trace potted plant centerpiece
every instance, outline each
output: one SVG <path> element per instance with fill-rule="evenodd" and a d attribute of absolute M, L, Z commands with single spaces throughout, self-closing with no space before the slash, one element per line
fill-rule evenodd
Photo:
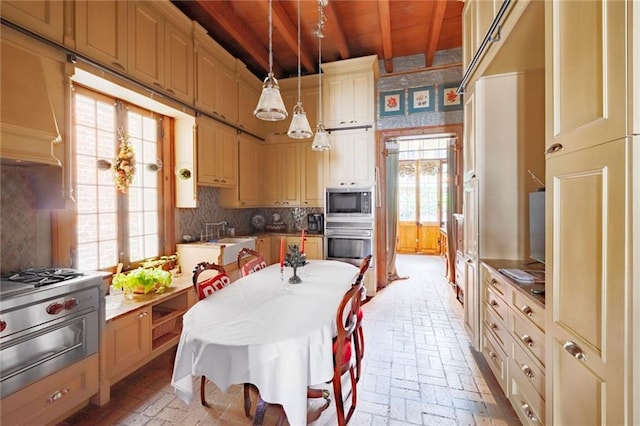
<path fill-rule="evenodd" d="M 171 268 L 177 257 L 175 254 L 171 256 L 164 256 L 159 259 L 153 259 L 143 262 L 140 267 L 126 273 L 118 273 L 114 275 L 112 282 L 112 286 L 117 289 L 122 289 L 126 299 L 131 299 L 134 293 L 139 294 L 147 294 L 152 292 L 159 293 L 164 292 L 166 288 L 170 286 L 172 282 L 172 274 L 169 270 L 162 269 L 167 265 Z"/>

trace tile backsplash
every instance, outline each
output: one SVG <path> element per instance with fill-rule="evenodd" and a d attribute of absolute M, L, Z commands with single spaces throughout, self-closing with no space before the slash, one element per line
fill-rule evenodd
<path fill-rule="evenodd" d="M 31 171 L 27 168 L 12 166 L 1 166 L 0 171 L 0 271 L 5 272 L 32 267 L 51 267 L 51 210 L 40 210 L 33 208 L 35 197 L 29 182 Z"/>

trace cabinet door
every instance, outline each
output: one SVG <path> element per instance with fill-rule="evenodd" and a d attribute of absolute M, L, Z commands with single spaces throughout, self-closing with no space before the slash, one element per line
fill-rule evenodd
<path fill-rule="evenodd" d="M 346 107 L 350 113 L 348 119 L 348 125 L 358 126 L 359 125 L 372 124 L 374 121 L 374 107 L 375 103 L 374 96 L 375 91 L 374 88 L 372 72 L 363 72 L 355 74 L 349 76 L 348 83 L 350 87 L 345 94 L 345 96 L 351 94 L 350 98 L 345 99 Z"/>
<path fill-rule="evenodd" d="M 625 401 L 631 377 L 623 366 L 630 362 L 625 355 L 629 344 L 630 317 L 626 315 L 631 289 L 627 268 L 632 236 L 626 210 L 626 189 L 631 182 L 626 166 L 629 162 L 625 151 L 631 152 L 631 142 L 623 139 L 565 155 L 559 155 L 547 161 L 546 256 L 546 340 L 547 382 L 546 395 L 553 400 L 547 403 L 547 424 L 624 424 L 629 422 L 628 405 Z M 580 401 L 580 410 L 575 409 L 575 401 Z"/>
<path fill-rule="evenodd" d="M 344 96 L 347 86 L 345 77 L 341 75 L 335 76 L 328 76 L 324 78 L 323 85 L 323 120 L 327 128 L 334 128 L 339 126 L 342 121 L 346 122 L 343 118 L 347 113 L 347 106 L 344 101 Z"/>
<path fill-rule="evenodd" d="M 226 121 L 233 123 L 237 123 L 238 119 L 238 81 L 234 70 L 223 65 L 221 65 L 216 76 L 216 93 L 217 97 L 216 102 L 216 108 L 218 115 Z"/>
<path fill-rule="evenodd" d="M 546 150 L 569 152 L 604 142 L 616 140 L 626 135 L 626 83 L 627 79 L 625 22 L 629 1 L 550 2 L 546 8 L 546 68 Z"/>
<path fill-rule="evenodd" d="M 238 184 L 239 192 L 239 201 L 240 205 L 246 205 L 250 206 L 257 205 L 261 202 L 261 197 L 264 190 L 264 176 L 262 172 L 264 157 L 264 149 L 259 141 L 248 136 L 240 134 L 239 139 L 239 180 Z"/>
<path fill-rule="evenodd" d="M 204 46 L 198 45 L 195 53 L 196 61 L 196 90 L 195 105 L 208 113 L 217 114 L 217 94 L 216 77 L 219 72 L 219 69 L 222 65 L 217 61 L 213 55 L 206 50 Z"/>
<path fill-rule="evenodd" d="M 165 72 L 164 51 L 165 46 L 164 29 L 164 20 L 161 14 L 148 5 L 142 2 L 128 2 L 129 7 L 128 20 L 128 74 L 142 82 L 164 89 Z"/>
<path fill-rule="evenodd" d="M 475 34 L 475 2 L 471 1 L 466 1 L 464 5 L 462 16 L 463 24 L 462 33 L 463 31 L 463 50 L 462 54 L 463 68 L 465 73 L 477 49 L 477 44 Z M 466 93 L 464 97 L 469 97 Z M 465 123 L 469 123 L 466 120 L 465 118 Z"/>
<path fill-rule="evenodd" d="M 463 154 L 464 181 L 467 181 L 474 177 L 476 173 L 475 167 L 476 148 L 476 127 L 475 104 L 475 94 L 472 85 L 465 95 L 464 114 L 464 124 Z"/>
<path fill-rule="evenodd" d="M 463 289 L 464 299 L 464 324 L 472 344 L 476 350 L 480 350 L 479 314 L 479 309 L 482 304 L 479 297 L 479 285 L 477 265 L 473 260 L 466 258 L 464 264 L 464 285 Z"/>
<path fill-rule="evenodd" d="M 64 2 L 57 0 L 38 0 L 34 1 L 14 0 L 3 0 L 1 8 L 2 17 L 7 19 L 59 43 L 63 42 L 64 29 L 63 25 L 64 19 Z"/>
<path fill-rule="evenodd" d="M 272 248 L 272 238 L 269 236 L 265 237 L 260 237 L 256 239 L 256 249 L 264 258 L 267 265 L 271 265 L 273 263 Z"/>
<path fill-rule="evenodd" d="M 323 259 L 323 237 L 306 237 L 305 244 L 305 252 L 307 260 L 319 260 Z"/>
<path fill-rule="evenodd" d="M 216 123 L 212 120 L 204 119 L 198 120 L 198 181 L 200 184 L 213 186 L 234 186 L 237 182 L 237 167 L 238 159 L 236 133 L 234 129 L 225 125 Z"/>
<path fill-rule="evenodd" d="M 165 62 L 165 89 L 177 98 L 190 104 L 194 102 L 193 75 L 193 44 L 191 35 L 181 30 L 168 22 L 165 22 L 165 50 L 164 54 Z"/>
<path fill-rule="evenodd" d="M 375 178 L 375 141 L 373 132 L 356 132 L 344 131 L 330 135 L 331 149 L 326 152 L 324 160 L 325 164 L 325 186 L 330 187 L 361 186 L 369 186 L 374 184 Z"/>
<path fill-rule="evenodd" d="M 135 311 L 107 322 L 106 328 L 107 362 L 107 376 L 114 381 L 118 379 L 120 374 L 146 357 L 151 352 L 151 322 L 150 307 L 146 307 Z"/>
<path fill-rule="evenodd" d="M 301 158 L 304 165 L 304 169 L 302 173 L 301 192 L 301 205 L 305 207 L 323 207 L 324 199 L 324 157 L 322 152 L 311 150 L 311 143 L 305 143 L 301 145 Z"/>
<path fill-rule="evenodd" d="M 279 144 L 273 144 L 265 146 L 265 165 L 266 171 L 265 178 L 266 182 L 265 195 L 265 201 L 267 205 L 282 206 L 287 206 L 291 207 L 300 205 L 300 160 L 300 143 Z"/>
<path fill-rule="evenodd" d="M 256 118 L 253 113 L 257 104 L 260 94 L 260 88 L 240 79 L 238 83 L 238 126 L 257 136 L 262 136 L 263 132 L 263 121 Z"/>
<path fill-rule="evenodd" d="M 76 50 L 108 66 L 112 66 L 120 71 L 127 72 L 127 3 L 115 0 L 111 1 L 95 1 L 81 0 L 75 2 L 75 15 L 76 21 L 75 32 Z"/>
<path fill-rule="evenodd" d="M 464 253 L 465 257 L 473 261 L 477 261 L 478 251 L 478 179 L 472 179 L 468 182 L 465 182 L 463 190 L 463 215 L 465 219 L 465 225 L 463 230 L 464 240 Z"/>

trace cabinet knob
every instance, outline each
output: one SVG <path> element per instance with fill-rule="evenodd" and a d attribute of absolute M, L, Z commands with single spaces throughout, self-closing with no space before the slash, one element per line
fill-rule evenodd
<path fill-rule="evenodd" d="M 490 285 L 496 286 L 498 285 L 498 281 L 494 278 L 492 279 L 491 279 L 490 283 L 492 284 Z"/>
<path fill-rule="evenodd" d="M 71 391 L 67 388 L 68 389 L 64 389 L 57 391 L 50 395 L 46 402 L 50 403 L 55 402 Z"/>
<path fill-rule="evenodd" d="M 4 331 L 5 330 L 7 325 L 6 321 L 2 320 L 0 320 L 0 332 Z"/>
<path fill-rule="evenodd" d="M 121 64 L 115 61 L 111 63 L 111 65 L 117 68 L 118 68 L 123 71 L 126 71 L 125 67 Z"/>
<path fill-rule="evenodd" d="M 533 411 L 527 403 L 522 403 L 522 408 L 526 416 L 533 422 L 537 422 L 538 420 Z"/>
<path fill-rule="evenodd" d="M 529 347 L 533 347 L 534 346 L 534 342 L 532 338 L 529 336 L 525 334 L 521 336 L 521 338 L 522 342 Z"/>
<path fill-rule="evenodd" d="M 171 94 L 174 95 L 175 95 L 175 93 L 172 89 L 168 88 L 167 87 L 166 91 Z"/>
<path fill-rule="evenodd" d="M 527 305 L 524 306 L 519 309 L 526 315 L 530 317 L 534 316 L 533 315 L 533 310 Z"/>
<path fill-rule="evenodd" d="M 494 353 L 496 352 L 491 351 L 488 351 L 489 356 L 493 359 L 496 359 L 497 357 L 498 356 Z"/>
<path fill-rule="evenodd" d="M 497 324 L 495 323 L 490 323 L 490 328 L 493 330 L 497 331 L 499 328 Z"/>
<path fill-rule="evenodd" d="M 535 376 L 533 372 L 530 367 L 525 364 L 524 363 L 521 367 L 521 371 L 529 378 L 534 380 Z"/>
<path fill-rule="evenodd" d="M 491 306 L 495 308 L 499 307 L 499 305 L 495 300 L 491 300 L 490 303 Z"/>
<path fill-rule="evenodd" d="M 570 341 L 566 341 L 563 346 L 563 347 L 566 351 L 577 359 L 583 361 L 583 362 L 587 362 L 587 356 L 583 351 L 579 345 L 574 342 Z"/>
<path fill-rule="evenodd" d="M 139 319 L 141 319 L 148 315 L 148 312 L 146 311 L 144 311 L 140 313 L 135 316 Z"/>

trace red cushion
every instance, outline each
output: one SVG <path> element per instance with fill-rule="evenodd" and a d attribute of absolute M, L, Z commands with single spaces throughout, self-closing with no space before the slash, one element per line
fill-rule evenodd
<path fill-rule="evenodd" d="M 358 323 L 362 321 L 363 317 L 363 312 L 361 308 L 360 308 L 357 314 L 357 321 Z"/>
<path fill-rule="evenodd" d="M 342 364 L 346 364 L 351 358 L 352 351 L 351 347 L 351 343 L 350 339 L 346 339 L 343 348 L 343 357 Z M 337 349 L 337 339 L 333 344 L 333 350 L 334 354 Z"/>
<path fill-rule="evenodd" d="M 198 283 L 198 293 L 199 299 L 203 299 L 230 284 L 231 282 L 227 274 L 222 272 L 221 274 L 206 280 Z"/>
<path fill-rule="evenodd" d="M 242 266 L 241 271 L 241 276 L 246 276 L 254 272 L 256 272 L 266 267 L 267 265 L 265 261 L 261 256 L 255 259 L 248 262 Z"/>

